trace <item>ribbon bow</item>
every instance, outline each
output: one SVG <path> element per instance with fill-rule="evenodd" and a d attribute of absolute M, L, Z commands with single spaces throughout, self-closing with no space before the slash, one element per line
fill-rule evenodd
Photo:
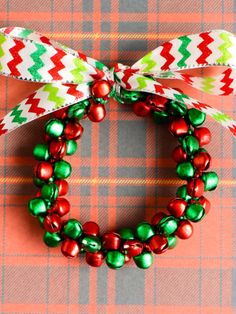
<path fill-rule="evenodd" d="M 130 67 L 118 64 L 111 70 L 99 61 L 84 55 L 33 31 L 18 27 L 0 28 L 0 74 L 27 81 L 45 83 L 45 85 L 25 99 L 4 117 L 0 122 L 0 135 L 11 131 L 22 125 L 49 113 L 91 97 L 90 84 L 97 80 L 106 80 L 113 86 L 118 96 L 121 88 L 132 91 L 140 91 L 154 94 L 192 106 L 206 113 L 230 130 L 232 134 L 236 137 L 236 123 L 229 116 L 210 106 L 202 103 L 172 88 L 166 86 L 158 82 L 158 78 L 181 80 L 199 90 L 216 95 L 227 95 L 235 93 L 236 85 L 236 37 L 229 32 L 222 30 L 214 30 L 207 32 L 180 37 L 165 43 L 149 53 Z M 216 66 L 227 66 L 226 70 L 216 76 L 206 77 L 198 77 L 178 71 L 185 69 L 192 69 Z"/>

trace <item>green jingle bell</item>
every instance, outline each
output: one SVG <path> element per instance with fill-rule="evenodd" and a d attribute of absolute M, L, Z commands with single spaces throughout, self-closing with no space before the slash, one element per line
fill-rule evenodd
<path fill-rule="evenodd" d="M 98 252 L 101 248 L 101 242 L 99 238 L 95 236 L 89 235 L 82 238 L 81 243 L 82 244 L 86 252 L 94 253 Z"/>
<path fill-rule="evenodd" d="M 153 261 L 153 256 L 151 252 L 142 252 L 140 255 L 136 256 L 133 257 L 134 261 L 138 268 L 145 269 L 149 268 L 152 265 Z"/>
<path fill-rule="evenodd" d="M 44 215 L 41 215 L 37 216 L 37 217 L 41 227 L 44 228 L 44 222 L 45 216 Z"/>
<path fill-rule="evenodd" d="M 31 215 L 35 216 L 39 216 L 41 214 L 45 214 L 47 211 L 47 207 L 45 202 L 42 198 L 38 197 L 38 198 L 31 199 L 28 204 L 28 208 Z"/>
<path fill-rule="evenodd" d="M 175 235 L 171 235 L 167 237 L 168 245 L 168 249 L 172 249 L 176 246 L 177 242 L 177 237 Z"/>
<path fill-rule="evenodd" d="M 50 247 L 56 247 L 60 245 L 58 244 L 60 244 L 62 240 L 59 233 L 51 233 L 47 231 L 46 231 L 44 235 L 43 240 L 46 245 Z"/>
<path fill-rule="evenodd" d="M 120 97 L 124 102 L 128 104 L 132 104 L 132 103 L 137 101 L 143 98 L 143 94 L 139 91 L 129 91 L 125 89 L 121 89 L 120 96 Z"/>
<path fill-rule="evenodd" d="M 61 179 L 65 179 L 69 177 L 71 173 L 72 169 L 70 164 L 64 160 L 59 160 L 61 161 L 56 161 L 54 165 L 54 174 L 56 178 Z"/>
<path fill-rule="evenodd" d="M 188 196 L 187 190 L 187 186 L 185 185 L 183 185 L 179 187 L 178 188 L 176 192 L 176 196 L 183 199 L 187 201 L 191 200 L 191 196 L 189 194 Z"/>
<path fill-rule="evenodd" d="M 189 109 L 187 114 L 189 121 L 190 122 L 192 126 L 197 127 L 195 126 L 199 126 L 203 124 L 206 118 L 206 114 L 203 112 L 195 108 L 190 108 L 192 109 Z"/>
<path fill-rule="evenodd" d="M 173 100 L 172 100 L 168 103 L 167 108 L 167 112 L 171 115 L 179 117 L 184 116 L 187 112 L 187 106 L 183 103 L 178 102 Z"/>
<path fill-rule="evenodd" d="M 42 187 L 45 183 L 46 182 L 36 177 L 33 177 L 33 181 L 36 186 L 38 187 Z"/>
<path fill-rule="evenodd" d="M 190 156 L 197 152 L 199 149 L 199 143 L 197 139 L 193 136 L 192 135 L 188 135 L 184 137 L 181 142 L 183 150 Z"/>
<path fill-rule="evenodd" d="M 176 168 L 176 172 L 179 178 L 184 179 L 188 179 L 193 177 L 194 175 L 194 168 L 192 164 L 190 163 L 192 162 L 181 162 L 183 163 L 179 163 Z"/>
<path fill-rule="evenodd" d="M 169 114 L 167 112 L 163 111 L 153 111 L 152 115 L 154 119 L 154 121 L 158 124 L 163 123 L 167 123 L 169 120 Z"/>
<path fill-rule="evenodd" d="M 80 120 L 84 118 L 86 112 L 86 108 L 88 107 L 90 103 L 88 99 L 87 99 L 73 105 L 69 107 L 67 114 L 68 114 L 68 118 L 71 118 Z"/>
<path fill-rule="evenodd" d="M 196 222 L 201 221 L 205 214 L 205 211 L 202 205 L 197 203 L 192 203 L 194 204 L 191 204 L 187 207 L 186 212 L 185 214 L 187 219 L 193 222 Z"/>
<path fill-rule="evenodd" d="M 82 226 L 80 222 L 78 220 L 74 219 L 69 219 L 64 226 L 63 231 L 64 234 L 73 239 L 75 239 L 79 238 L 82 234 Z"/>
<path fill-rule="evenodd" d="M 57 184 L 53 183 L 49 183 L 51 184 L 45 184 L 42 186 L 41 193 L 41 197 L 44 199 L 48 199 L 46 200 L 52 201 L 56 199 L 58 197 L 59 191 Z"/>
<path fill-rule="evenodd" d="M 124 228 L 120 230 L 119 233 L 123 241 L 124 240 L 131 240 L 135 239 L 134 231 L 130 228 Z"/>
<path fill-rule="evenodd" d="M 57 119 L 51 119 L 46 123 L 45 127 L 45 131 L 49 136 L 54 138 L 58 137 L 62 135 L 64 130 L 64 126 L 61 120 Z"/>
<path fill-rule="evenodd" d="M 202 179 L 204 183 L 204 187 L 205 191 L 211 191 L 215 189 L 216 189 L 217 186 L 219 181 L 218 175 L 214 172 L 213 171 L 211 172 L 204 172 L 201 177 L 201 179 Z"/>
<path fill-rule="evenodd" d="M 109 268 L 113 269 L 117 269 L 122 267 L 124 265 L 125 261 L 125 255 L 118 251 L 114 250 L 108 252 L 106 258 L 106 262 Z"/>
<path fill-rule="evenodd" d="M 153 227 L 153 226 L 146 222 L 142 222 L 138 224 L 136 228 L 136 235 L 140 241 L 146 241 L 154 235 L 155 235 L 155 231 Z"/>
<path fill-rule="evenodd" d="M 33 151 L 33 154 L 36 159 L 39 160 L 43 161 L 44 160 L 48 160 L 50 156 L 48 148 L 48 145 L 44 144 L 36 144 Z"/>
<path fill-rule="evenodd" d="M 74 140 L 67 140 L 66 143 L 66 154 L 69 155 L 73 155 L 77 150 L 77 146 L 78 148 L 77 142 Z"/>
<path fill-rule="evenodd" d="M 178 220 L 173 216 L 167 216 L 163 218 L 158 222 L 157 228 L 160 234 L 164 234 L 164 235 L 168 236 L 172 234 L 177 230 L 178 226 Z"/>

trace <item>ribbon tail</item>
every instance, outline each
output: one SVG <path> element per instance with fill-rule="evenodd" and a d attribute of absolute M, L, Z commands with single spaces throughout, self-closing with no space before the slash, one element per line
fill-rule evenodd
<path fill-rule="evenodd" d="M 60 109 L 66 107 L 90 97 L 90 89 L 88 84 L 82 84 L 78 85 L 70 84 L 47 84 L 42 87 L 30 95 L 24 100 L 9 112 L 4 118 L 0 120 L 0 135 L 8 133 L 16 129 L 21 126 L 41 117 Z"/>
<path fill-rule="evenodd" d="M 177 72 L 173 72 L 170 77 L 164 77 L 160 76 L 160 78 L 165 79 L 171 79 L 184 81 L 188 85 L 196 89 L 209 94 L 221 96 L 227 96 L 225 95 L 235 94 L 236 90 L 236 70 L 232 68 L 227 68 L 227 69 L 216 75 L 199 77 L 184 73 Z"/>
<path fill-rule="evenodd" d="M 117 74 L 120 80 L 120 85 L 124 88 L 128 90 L 133 90 L 138 91 L 155 94 L 175 101 L 183 103 L 189 107 L 193 107 L 204 112 L 209 116 L 229 130 L 236 137 L 236 122 L 230 117 L 221 111 L 199 101 L 185 94 L 181 93 L 175 89 L 166 86 L 161 84 L 161 83 L 156 81 L 151 78 L 141 75 L 132 73 L 129 75 L 119 72 Z"/>

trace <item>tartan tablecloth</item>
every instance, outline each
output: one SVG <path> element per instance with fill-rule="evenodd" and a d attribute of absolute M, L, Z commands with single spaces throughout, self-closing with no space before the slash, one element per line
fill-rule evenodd
<path fill-rule="evenodd" d="M 213 157 L 212 169 L 219 173 L 220 181 L 218 189 L 209 195 L 213 207 L 203 222 L 196 224 L 194 236 L 189 241 L 180 241 L 175 249 L 155 258 L 154 265 L 147 271 L 139 270 L 133 263 L 115 272 L 105 266 L 98 269 L 88 268 L 83 259 L 69 260 L 61 256 L 59 249 L 48 249 L 42 242 L 43 231 L 36 220 L 27 213 L 27 202 L 35 192 L 31 177 L 34 164 L 32 153 L 34 144 L 41 141 L 44 118 L 0 138 L 0 266 L 0 313 L 73 313 L 130 314 L 135 313 L 200 314 L 236 313 L 236 235 L 235 231 L 236 209 L 234 202 L 236 195 L 235 181 L 236 175 L 236 142 L 228 132 L 209 118 L 206 124 L 214 134 L 212 142 L 208 148 Z M 165 207 L 180 183 L 175 174 L 175 165 L 169 156 L 176 143 L 165 128 L 155 125 L 151 119 L 142 119 L 134 116 L 129 107 L 110 101 L 107 107 L 107 118 L 102 124 L 83 123 L 85 131 L 77 154 L 69 159 L 73 167 L 69 196 L 72 206 L 71 216 L 83 221 L 95 219 L 102 227 L 102 231 L 135 225 L 139 221 L 150 218 L 157 209 Z M 116 1 L 40 0 L 36 1 L 22 0 L 0 0 L 0 26 L 20 26 L 37 30 L 88 55 L 98 59 L 111 66 L 117 61 L 130 65 L 149 51 L 165 41 L 181 35 L 219 28 L 234 32 L 236 28 L 235 19 L 236 1 L 230 0 L 183 1 L 171 0 L 126 0 Z M 0 112 L 1 116 L 39 86 L 11 79 L 0 78 Z M 181 84 L 172 84 L 235 117 L 234 106 L 236 99 L 232 97 L 223 98 L 199 94 Z"/>

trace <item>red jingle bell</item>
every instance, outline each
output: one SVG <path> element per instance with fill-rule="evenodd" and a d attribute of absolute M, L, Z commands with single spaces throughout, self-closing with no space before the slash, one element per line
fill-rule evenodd
<path fill-rule="evenodd" d="M 102 243 L 102 247 L 107 250 L 118 250 L 121 244 L 121 239 L 120 235 L 114 232 L 108 232 L 110 233 L 105 233 L 102 238 L 103 242 Z"/>
<path fill-rule="evenodd" d="M 68 193 L 69 185 L 68 187 L 68 182 L 66 180 L 62 179 L 56 179 L 55 182 L 57 184 L 58 188 L 58 194 L 59 196 L 63 196 L 67 194 Z"/>
<path fill-rule="evenodd" d="M 204 182 L 199 178 L 194 178 L 189 181 L 188 180 L 187 187 L 187 191 L 188 195 L 189 195 L 193 198 L 198 198 L 203 195 L 204 191 Z"/>
<path fill-rule="evenodd" d="M 44 133 L 43 136 L 45 142 L 48 143 L 50 142 L 51 138 L 47 133 Z"/>
<path fill-rule="evenodd" d="M 106 98 L 109 94 L 111 91 L 111 86 L 108 81 L 104 80 L 99 80 L 94 82 L 91 88 L 91 92 L 94 97 L 97 98 Z"/>
<path fill-rule="evenodd" d="M 211 140 L 211 133 L 209 129 L 205 127 L 198 127 L 200 128 L 195 128 L 194 131 L 194 136 L 198 139 L 200 146 L 203 146 L 209 144 Z"/>
<path fill-rule="evenodd" d="M 140 117 L 146 117 L 150 115 L 151 111 L 151 109 L 149 105 L 144 101 L 139 101 L 135 102 L 133 106 L 133 110 L 136 115 Z"/>
<path fill-rule="evenodd" d="M 166 217 L 167 215 L 163 212 L 158 212 L 152 217 L 152 221 L 151 222 L 153 226 L 156 226 L 162 218 Z"/>
<path fill-rule="evenodd" d="M 57 214 L 58 215 L 61 217 L 69 213 L 70 209 L 70 204 L 68 200 L 64 198 L 57 198 L 53 205 L 48 211 L 48 212 Z"/>
<path fill-rule="evenodd" d="M 100 267 L 102 264 L 104 260 L 104 256 L 102 252 L 93 253 L 87 252 L 86 253 L 86 260 L 87 264 L 93 267 Z"/>
<path fill-rule="evenodd" d="M 51 163 L 42 161 L 44 162 L 39 162 L 35 165 L 34 172 L 35 176 L 40 179 L 44 181 L 46 181 L 51 178 L 51 177 L 53 174 L 53 167 Z"/>
<path fill-rule="evenodd" d="M 49 151 L 52 157 L 52 158 L 57 160 L 63 158 L 65 156 L 66 152 L 66 144 L 63 140 L 53 139 L 54 140 L 50 141 L 49 147 Z"/>
<path fill-rule="evenodd" d="M 143 245 L 143 251 L 151 252 L 152 251 L 150 247 L 149 243 L 144 242 Z"/>
<path fill-rule="evenodd" d="M 183 215 L 185 211 L 187 206 L 187 202 L 185 200 L 178 198 L 171 200 L 168 205 L 167 208 L 171 215 L 172 215 L 178 218 L 182 216 L 184 216 Z"/>
<path fill-rule="evenodd" d="M 105 117 L 106 113 L 105 106 L 103 104 L 97 103 L 97 104 L 91 101 L 93 100 L 90 100 L 91 104 L 92 103 L 89 109 L 88 116 L 89 120 L 93 122 L 101 122 Z"/>
<path fill-rule="evenodd" d="M 132 257 L 128 255 L 125 255 L 125 263 L 131 262 L 130 261 Z"/>
<path fill-rule="evenodd" d="M 198 203 L 200 203 L 203 207 L 205 211 L 206 214 L 208 214 L 210 210 L 211 205 L 209 200 L 203 196 L 202 196 L 198 199 Z"/>
<path fill-rule="evenodd" d="M 177 163 L 179 163 L 183 162 L 187 160 L 187 154 L 183 149 L 181 145 L 178 146 L 173 150 L 172 155 L 173 160 Z"/>
<path fill-rule="evenodd" d="M 61 249 L 62 254 L 68 258 L 73 258 L 77 257 L 80 251 L 80 247 L 78 243 L 75 240 L 67 238 L 62 242 Z"/>
<path fill-rule="evenodd" d="M 178 228 L 176 232 L 176 234 L 179 238 L 183 239 L 187 239 L 191 237 L 193 233 L 193 227 L 191 223 L 187 220 L 182 220 L 184 221 L 180 221 Z"/>
<path fill-rule="evenodd" d="M 164 111 L 166 108 L 166 104 L 167 104 L 169 100 L 167 98 L 159 96 L 160 95 L 156 95 L 152 94 L 154 95 L 148 95 L 147 100 L 147 101 L 151 107 L 152 110 L 157 111 Z"/>
<path fill-rule="evenodd" d="M 61 227 L 61 219 L 58 214 L 50 213 L 52 214 L 48 214 L 44 219 L 43 225 L 44 225 L 45 230 L 52 233 L 57 232 L 59 232 Z"/>
<path fill-rule="evenodd" d="M 68 122 L 65 127 L 64 130 L 64 134 L 67 140 L 76 140 L 80 138 L 82 136 L 83 132 L 83 128 L 81 124 L 77 122 Z"/>
<path fill-rule="evenodd" d="M 182 136 L 188 134 L 189 125 L 187 123 L 184 119 L 185 118 L 178 118 L 180 119 L 175 119 L 170 122 L 168 128 L 172 135 L 177 137 Z"/>
<path fill-rule="evenodd" d="M 41 196 L 41 190 L 39 189 L 36 193 L 37 194 L 34 196 L 39 197 Z"/>
<path fill-rule="evenodd" d="M 165 252 L 168 248 L 168 241 L 166 237 L 161 235 L 157 235 L 159 234 L 155 235 L 150 239 L 149 244 L 151 251 L 156 254 L 161 254 Z"/>
<path fill-rule="evenodd" d="M 85 222 L 82 227 L 83 231 L 84 234 L 87 235 L 98 236 L 100 231 L 100 229 L 97 223 L 96 223 L 92 221 L 87 221 L 89 222 Z"/>
<path fill-rule="evenodd" d="M 201 171 L 205 171 L 206 170 L 210 167 L 211 161 L 211 156 L 206 152 L 200 152 L 196 154 L 193 159 L 193 164 L 195 168 Z"/>
<path fill-rule="evenodd" d="M 140 241 L 134 240 L 127 240 L 122 246 L 122 248 L 125 253 L 125 255 L 127 255 L 131 257 L 133 257 L 141 254 L 143 250 L 143 245 Z"/>
<path fill-rule="evenodd" d="M 54 117 L 60 120 L 63 120 L 67 118 L 67 109 L 69 108 L 65 107 L 67 108 L 63 108 L 58 110 L 54 112 Z"/>

